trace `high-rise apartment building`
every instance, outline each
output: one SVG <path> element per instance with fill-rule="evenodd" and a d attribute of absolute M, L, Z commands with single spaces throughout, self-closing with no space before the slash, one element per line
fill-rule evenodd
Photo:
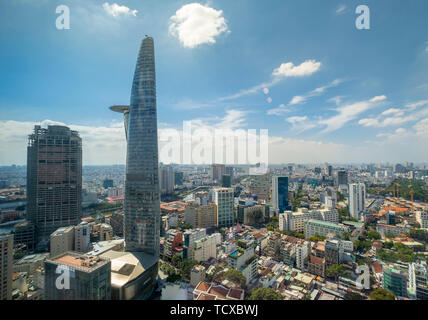
<path fill-rule="evenodd" d="M 211 167 L 211 175 L 212 181 L 220 182 L 222 181 L 222 177 L 225 173 L 226 175 L 226 168 L 224 164 L 212 164 Z"/>
<path fill-rule="evenodd" d="M 184 212 L 185 219 L 185 223 L 191 225 L 195 228 L 206 228 L 215 227 L 217 224 L 217 209 L 216 205 L 212 203 L 205 205 L 200 205 L 195 202 L 190 202 L 185 208 L 185 214 Z"/>
<path fill-rule="evenodd" d="M 12 300 L 12 278 L 13 268 L 12 270 L 13 262 L 13 234 L 0 234 L 0 300 Z"/>
<path fill-rule="evenodd" d="M 349 212 L 350 216 L 358 220 L 360 220 L 361 214 L 366 209 L 365 204 L 366 192 L 364 183 L 353 183 L 348 185 L 348 204 Z"/>
<path fill-rule="evenodd" d="M 50 255 L 52 258 L 57 256 L 68 251 L 73 251 L 74 245 L 74 226 L 69 226 L 67 227 L 62 227 L 58 229 L 53 233 L 51 234 L 50 239 Z"/>
<path fill-rule="evenodd" d="M 174 190 L 175 180 L 175 176 L 173 167 L 169 165 L 162 165 L 164 166 L 160 166 L 159 173 L 160 189 L 162 193 L 168 194 L 173 192 Z"/>
<path fill-rule="evenodd" d="M 214 202 L 217 207 L 217 225 L 220 227 L 228 227 L 233 225 L 234 221 L 234 197 L 233 188 L 216 188 L 212 191 L 214 191 Z"/>
<path fill-rule="evenodd" d="M 82 141 L 77 131 L 73 131 L 64 126 L 50 126 L 46 129 L 36 125 L 33 133 L 29 137 L 27 152 L 27 219 L 35 225 L 36 230 L 36 241 L 48 240 L 52 232 L 60 227 L 79 224 L 82 214 Z"/>
<path fill-rule="evenodd" d="M 397 296 L 403 297 L 407 297 L 407 279 L 408 275 L 400 270 L 389 266 L 383 267 L 383 288 L 393 293 Z"/>
<path fill-rule="evenodd" d="M 410 290 L 414 295 L 417 300 L 428 300 L 428 271 L 427 262 L 423 261 L 419 263 L 413 263 L 415 262 L 409 264 L 409 286 Z"/>
<path fill-rule="evenodd" d="M 84 253 L 88 251 L 90 240 L 91 226 L 85 220 L 78 225 L 74 227 L 74 249 L 77 253 L 78 252 Z"/>

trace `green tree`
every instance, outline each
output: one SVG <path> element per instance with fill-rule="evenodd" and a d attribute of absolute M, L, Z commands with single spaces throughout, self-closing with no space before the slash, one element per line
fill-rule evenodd
<path fill-rule="evenodd" d="M 367 237 L 370 239 L 378 240 L 381 239 L 381 234 L 374 230 L 369 230 L 367 233 Z"/>
<path fill-rule="evenodd" d="M 327 277 L 331 278 L 335 278 L 336 282 L 338 278 L 340 276 L 346 275 L 347 274 L 347 270 L 345 266 L 342 264 L 335 264 L 333 265 L 327 269 L 326 273 Z"/>
<path fill-rule="evenodd" d="M 361 295 L 357 293 L 353 292 L 347 292 L 345 295 L 345 300 L 364 300 L 364 297 Z"/>
<path fill-rule="evenodd" d="M 182 262 L 181 269 L 181 274 L 183 278 L 188 279 L 190 278 L 190 273 L 193 267 L 194 266 L 198 264 L 199 263 L 195 260 L 185 260 Z"/>
<path fill-rule="evenodd" d="M 171 261 L 174 266 L 178 268 L 180 268 L 181 265 L 183 261 L 183 259 L 180 255 L 176 254 L 172 257 Z"/>
<path fill-rule="evenodd" d="M 392 293 L 382 288 L 379 288 L 372 291 L 369 296 L 370 298 L 370 300 L 395 300 L 396 296 Z"/>
<path fill-rule="evenodd" d="M 280 292 L 275 290 L 271 288 L 258 288 L 251 291 L 251 296 L 250 294 L 249 300 L 283 300 L 283 298 Z"/>
<path fill-rule="evenodd" d="M 325 237 L 317 234 L 315 234 L 315 235 L 309 238 L 309 240 L 313 242 L 324 241 L 325 239 Z"/>
<path fill-rule="evenodd" d="M 235 269 L 231 269 L 222 274 L 225 280 L 226 279 L 230 281 L 239 283 L 242 286 L 240 287 L 245 287 L 246 283 L 246 278 L 239 270 Z"/>

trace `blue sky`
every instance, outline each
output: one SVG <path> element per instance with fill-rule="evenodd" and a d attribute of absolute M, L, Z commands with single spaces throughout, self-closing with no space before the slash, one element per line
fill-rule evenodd
<path fill-rule="evenodd" d="M 201 125 L 214 127 L 227 125 L 231 128 L 268 129 L 273 142 L 269 152 L 270 162 L 384 162 L 404 161 L 425 162 L 428 156 L 428 3 L 423 0 L 407 2 L 390 0 L 364 1 L 274 1 L 264 2 L 247 0 L 195 2 L 189 1 L 48 1 L 15 0 L 0 2 L 0 34 L 1 38 L 0 65 L 2 72 L 0 95 L 1 164 L 24 164 L 26 139 L 34 123 L 60 122 L 79 129 L 86 140 L 84 164 L 124 163 L 124 139 L 120 115 L 107 110 L 110 104 L 129 104 L 132 78 L 140 42 L 146 33 L 155 38 L 158 118 L 160 128 L 181 128 L 183 120 L 195 120 Z M 358 30 L 355 26 L 355 8 L 362 3 L 370 8 L 370 30 Z M 70 8 L 70 30 L 57 30 L 55 8 L 63 3 Z"/>

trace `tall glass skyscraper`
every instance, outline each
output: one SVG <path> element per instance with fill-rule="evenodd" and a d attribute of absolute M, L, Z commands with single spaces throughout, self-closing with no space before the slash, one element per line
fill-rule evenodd
<path fill-rule="evenodd" d="M 112 261 L 112 265 L 129 264 L 134 271 L 129 272 L 127 281 L 124 281 L 122 271 L 112 268 L 112 298 L 120 299 L 147 298 L 152 292 L 157 275 L 158 268 L 160 227 L 160 196 L 159 183 L 156 93 L 155 64 L 153 38 L 146 36 L 141 45 L 139 52 L 132 86 L 130 106 L 111 106 L 112 110 L 124 114 L 125 130 L 127 141 L 126 176 L 125 180 L 124 233 L 126 252 L 109 257 Z"/>
<path fill-rule="evenodd" d="M 159 252 L 160 220 L 160 202 L 158 172 L 158 150 L 155 73 L 154 45 L 152 37 L 146 37 L 142 42 L 139 53 L 132 87 L 127 139 L 127 155 L 125 189 L 125 213 L 124 228 L 127 251 L 141 251 L 158 256 Z"/>
<path fill-rule="evenodd" d="M 279 211 L 277 212 L 279 213 L 283 213 L 284 211 L 289 209 L 288 204 L 288 177 L 278 176 L 274 176 L 272 179 L 272 208 Z"/>

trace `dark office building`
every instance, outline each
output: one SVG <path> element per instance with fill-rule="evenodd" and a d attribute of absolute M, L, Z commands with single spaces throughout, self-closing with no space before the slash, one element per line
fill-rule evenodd
<path fill-rule="evenodd" d="M 20 245 L 25 245 L 25 248 L 27 252 L 33 252 L 35 249 L 35 227 L 32 223 L 28 221 L 24 221 L 15 225 L 14 228 L 13 235 L 14 233 L 14 243 L 17 245 L 22 244 Z"/>
<path fill-rule="evenodd" d="M 328 170 L 328 177 L 332 177 L 333 175 L 333 167 L 330 165 L 329 164 L 327 168 Z"/>
<path fill-rule="evenodd" d="M 288 203 L 288 177 L 280 176 L 274 176 L 272 179 L 272 207 L 276 209 L 280 213 L 290 209 Z"/>
<path fill-rule="evenodd" d="M 184 176 L 183 172 L 178 171 L 174 173 L 174 179 L 175 185 L 179 186 L 183 185 L 184 177 Z"/>
<path fill-rule="evenodd" d="M 229 175 L 222 175 L 222 187 L 230 188 L 231 186 L 231 176 Z"/>
<path fill-rule="evenodd" d="M 46 129 L 36 125 L 33 134 L 29 135 L 29 139 L 27 151 L 27 220 L 35 225 L 36 242 L 49 239 L 51 233 L 60 227 L 79 224 L 82 214 L 82 141 L 77 131 L 73 131 L 64 126 L 50 126 Z"/>
<path fill-rule="evenodd" d="M 347 172 L 343 170 L 341 170 L 337 172 L 337 185 L 348 185 L 348 179 Z"/>
<path fill-rule="evenodd" d="M 105 179 L 103 182 L 103 188 L 107 189 L 114 186 L 114 184 L 113 180 L 109 179 Z"/>

